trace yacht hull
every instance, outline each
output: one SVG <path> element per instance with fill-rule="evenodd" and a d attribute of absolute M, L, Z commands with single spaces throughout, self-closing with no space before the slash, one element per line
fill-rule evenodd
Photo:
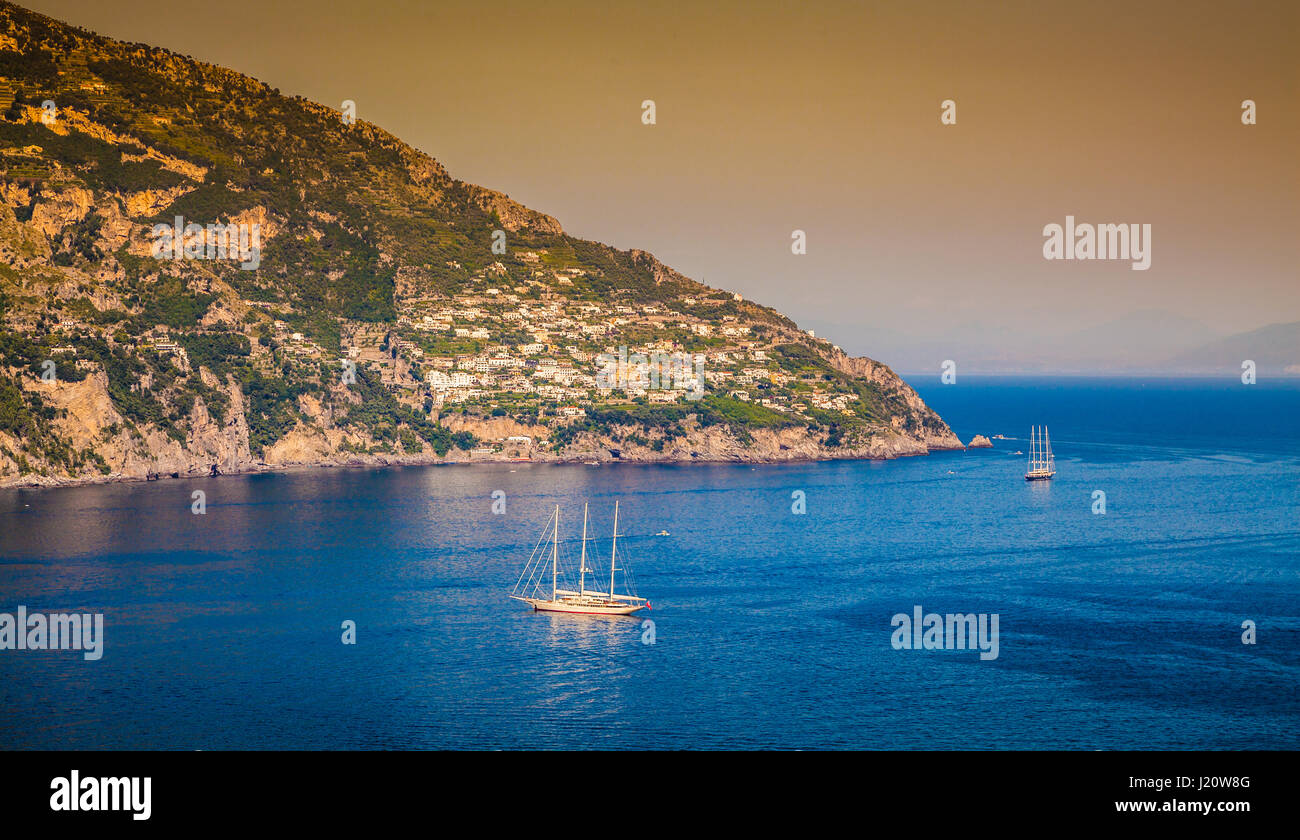
<path fill-rule="evenodd" d="M 536 611 L 556 612 L 574 614 L 609 615 L 627 615 L 643 609 L 645 605 L 631 604 L 571 603 L 563 601 L 547 601 L 536 599 L 525 599 Z"/>

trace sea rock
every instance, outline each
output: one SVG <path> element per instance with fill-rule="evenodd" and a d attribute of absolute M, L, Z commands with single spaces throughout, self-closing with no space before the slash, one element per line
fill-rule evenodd
<path fill-rule="evenodd" d="M 975 435 L 967 446 L 967 448 L 992 448 L 992 443 L 987 437 L 979 434 Z"/>

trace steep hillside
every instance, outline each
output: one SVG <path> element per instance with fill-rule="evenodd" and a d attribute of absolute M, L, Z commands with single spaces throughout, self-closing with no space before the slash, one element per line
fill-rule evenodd
<path fill-rule="evenodd" d="M 780 313 L 685 278 L 642 251 L 622 251 L 566 235 L 557 221 L 493 191 L 455 180 L 434 160 L 378 128 L 233 72 L 150 46 L 115 42 L 8 4 L 0 8 L 0 485 L 244 471 L 291 465 L 516 458 L 773 460 L 832 457 L 890 457 L 961 446 L 947 426 L 888 368 L 813 338 Z"/>

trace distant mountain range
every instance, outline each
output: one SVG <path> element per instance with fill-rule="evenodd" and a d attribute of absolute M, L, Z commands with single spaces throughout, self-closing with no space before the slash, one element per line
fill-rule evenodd
<path fill-rule="evenodd" d="M 1168 369 L 1188 373 L 1218 373 L 1226 371 L 1240 372 L 1243 360 L 1254 360 L 1260 375 L 1300 376 L 1300 322 L 1272 324 L 1255 330 L 1224 337 L 1174 355 L 1164 364 Z"/>
<path fill-rule="evenodd" d="M 973 374 L 1023 373 L 1185 375 L 1239 375 L 1245 360 L 1255 361 L 1258 376 L 1300 376 L 1300 322 L 1276 324 L 1226 336 L 1201 322 L 1158 310 L 1138 311 L 1096 326 L 1064 333 L 1019 325 L 1014 329 L 986 323 L 970 323 L 941 335 L 921 335 L 885 328 L 864 328 L 829 322 L 811 322 L 818 334 L 838 339 L 850 353 L 869 343 L 875 355 L 906 375 L 936 375 L 945 360 L 957 361 L 958 371 Z"/>

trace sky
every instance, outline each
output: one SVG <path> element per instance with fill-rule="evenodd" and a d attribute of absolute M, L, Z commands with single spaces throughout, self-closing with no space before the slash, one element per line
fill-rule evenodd
<path fill-rule="evenodd" d="M 567 233 L 625 248 L 642 248 L 692 278 L 773 306 L 847 349 L 907 368 L 927 368 L 949 358 L 1010 370 L 1052 357 L 1067 366 L 1097 347 L 1097 359 L 1151 354 L 1300 317 L 1300 165 L 1297 161 L 1300 2 L 852 2 L 513 2 L 334 1 L 320 4 L 232 0 L 184 14 L 139 0 L 28 0 L 27 7 L 111 37 L 151 43 L 256 77 L 282 90 L 337 107 L 353 99 L 358 114 L 441 161 L 454 177 L 498 190 L 561 221 Z M 1151 224 L 1151 268 L 1135 272 L 1128 261 L 1044 259 L 1044 227 L 1069 217 L 1083 224 Z M 1241 123 L 1244 99 L 1256 101 L 1256 125 Z M 956 124 L 941 124 L 942 101 L 956 102 Z M 794 230 L 806 232 L 807 253 L 791 253 Z M 655 100 L 656 123 L 642 124 L 642 102 Z"/>

